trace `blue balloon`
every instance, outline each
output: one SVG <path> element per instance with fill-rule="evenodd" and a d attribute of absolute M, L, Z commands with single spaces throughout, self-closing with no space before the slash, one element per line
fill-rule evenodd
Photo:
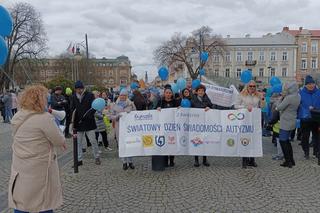
<path fill-rule="evenodd" d="M 139 84 L 136 82 L 132 82 L 130 86 L 130 87 L 132 90 L 135 89 L 139 88 Z"/>
<path fill-rule="evenodd" d="M 171 84 L 171 88 L 174 94 L 178 93 L 179 91 L 179 89 L 176 83 L 171 83 L 170 86 Z"/>
<path fill-rule="evenodd" d="M 278 84 L 281 84 L 281 81 L 278 77 L 274 76 L 270 79 L 270 81 L 269 82 L 271 86 L 274 86 Z"/>
<path fill-rule="evenodd" d="M 178 79 L 176 84 L 177 84 L 179 90 L 182 90 L 186 88 L 187 84 L 186 80 L 184 78 L 180 78 Z"/>
<path fill-rule="evenodd" d="M 191 103 L 189 99 L 184 99 L 186 98 L 182 99 L 181 103 L 181 107 L 186 108 L 190 108 L 191 107 Z"/>
<path fill-rule="evenodd" d="M 192 89 L 196 89 L 199 85 L 200 86 L 201 83 L 199 79 L 196 79 L 192 81 Z"/>
<path fill-rule="evenodd" d="M 206 62 L 207 61 L 209 56 L 208 52 L 204 52 L 206 51 L 202 52 L 201 52 L 200 56 L 201 62 Z"/>
<path fill-rule="evenodd" d="M 4 7 L 0 5 L 0 35 L 4 37 L 6 36 L 10 36 L 12 32 L 13 26 L 13 22 L 12 18 L 10 14 Z"/>
<path fill-rule="evenodd" d="M 201 68 L 199 72 L 199 73 L 201 76 L 205 75 L 205 69 L 203 68 Z"/>
<path fill-rule="evenodd" d="M 280 83 L 281 84 L 277 84 L 272 87 L 272 92 L 275 93 L 281 93 L 282 91 L 282 84 Z"/>
<path fill-rule="evenodd" d="M 240 78 L 241 81 L 245 84 L 249 83 L 252 79 L 252 74 L 250 70 L 245 70 L 243 71 L 242 72 Z"/>
<path fill-rule="evenodd" d="M 168 77 L 169 73 L 167 68 L 165 67 L 161 67 L 158 72 L 158 74 L 162 81 L 164 81 L 168 79 Z"/>
<path fill-rule="evenodd" d="M 95 99 L 92 103 L 91 107 L 97 111 L 101 111 L 105 108 L 105 104 L 106 104 L 104 99 L 100 98 L 96 98 L 98 99 Z"/>
<path fill-rule="evenodd" d="M 0 35 L 0 66 L 5 64 L 5 63 L 7 59 L 8 53 L 8 49 L 6 43 L 2 37 Z"/>

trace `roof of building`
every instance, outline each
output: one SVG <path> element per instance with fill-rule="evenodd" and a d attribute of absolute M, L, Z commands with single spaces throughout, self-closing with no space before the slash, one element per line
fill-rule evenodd
<path fill-rule="evenodd" d="M 276 34 L 268 34 L 261 37 L 252 37 L 232 38 L 224 38 L 224 42 L 225 41 L 227 46 L 262 46 L 289 45 L 295 45 L 295 38 L 291 35 L 287 33 L 278 33 Z"/>
<path fill-rule="evenodd" d="M 305 29 L 302 27 L 301 27 L 297 30 L 290 30 L 289 27 L 283 27 L 283 31 L 281 32 L 286 32 L 292 35 L 292 36 L 305 35 L 311 35 L 313 37 L 320 37 L 320 30 L 311 30 Z"/>

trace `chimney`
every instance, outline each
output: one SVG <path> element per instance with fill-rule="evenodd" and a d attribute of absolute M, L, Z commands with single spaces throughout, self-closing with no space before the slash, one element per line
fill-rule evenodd
<path fill-rule="evenodd" d="M 230 35 L 227 35 L 227 38 L 230 38 Z"/>
<path fill-rule="evenodd" d="M 250 34 L 246 34 L 245 37 L 246 38 L 250 38 Z"/>
<path fill-rule="evenodd" d="M 283 31 L 289 31 L 289 27 L 287 26 L 285 27 L 283 27 Z"/>
<path fill-rule="evenodd" d="M 299 31 L 302 31 L 303 27 L 299 27 Z"/>

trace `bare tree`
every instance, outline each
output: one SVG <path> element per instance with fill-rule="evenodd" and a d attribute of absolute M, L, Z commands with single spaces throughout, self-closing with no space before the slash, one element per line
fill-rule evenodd
<path fill-rule="evenodd" d="M 14 75 L 14 70 L 15 66 L 20 60 L 28 58 L 37 58 L 41 57 L 41 54 L 45 53 L 47 49 L 46 45 L 47 39 L 45 31 L 40 13 L 36 11 L 34 7 L 30 4 L 26 3 L 15 3 L 13 7 L 9 9 L 11 13 L 14 22 L 13 31 L 10 37 L 6 38 L 9 52 L 7 61 L 4 67 L 5 72 L 11 77 Z M 9 85 L 9 79 L 4 76 L 0 77 L 0 85 L 4 84 L 7 88 Z"/>
<path fill-rule="evenodd" d="M 154 58 L 156 62 L 160 65 L 170 65 L 177 62 L 183 63 L 187 68 L 190 75 L 192 79 L 196 79 L 198 77 L 200 69 L 206 65 L 206 62 L 200 60 L 200 53 L 205 51 L 209 53 L 209 55 L 218 54 L 223 54 L 225 45 L 223 41 L 220 36 L 212 34 L 212 29 L 207 26 L 202 26 L 202 27 L 192 32 L 190 36 L 185 36 L 180 33 L 174 34 L 170 40 L 165 42 L 158 47 L 154 52 Z M 193 67 L 193 63 L 190 59 L 191 54 L 198 54 L 200 62 L 196 68 Z"/>

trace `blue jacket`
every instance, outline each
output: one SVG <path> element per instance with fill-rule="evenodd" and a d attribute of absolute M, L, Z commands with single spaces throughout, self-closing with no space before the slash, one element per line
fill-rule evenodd
<path fill-rule="evenodd" d="M 310 111 L 310 106 L 311 106 L 315 109 L 320 109 L 320 90 L 317 88 L 316 88 L 312 91 L 308 91 L 305 87 L 300 90 L 300 92 L 301 100 L 298 115 L 299 119 L 304 120 L 310 119 L 311 118 Z"/>

